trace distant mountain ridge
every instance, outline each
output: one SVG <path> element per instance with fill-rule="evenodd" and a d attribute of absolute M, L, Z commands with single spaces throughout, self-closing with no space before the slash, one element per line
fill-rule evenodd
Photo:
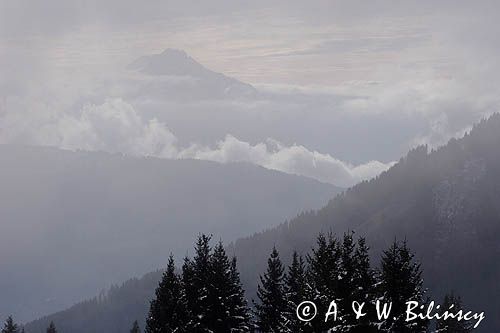
<path fill-rule="evenodd" d="M 229 253 L 234 253 L 238 258 L 242 279 L 249 296 L 253 298 L 259 274 L 264 271 L 267 256 L 274 245 L 278 248 L 285 263 L 288 263 L 293 249 L 303 253 L 310 251 L 318 232 L 332 231 L 338 234 L 351 230 L 367 238 L 376 263 L 381 249 L 385 248 L 396 238 L 407 238 L 409 245 L 423 265 L 426 282 L 434 299 L 439 302 L 444 293 L 452 290 L 461 295 L 467 307 L 486 312 L 486 320 L 477 332 L 497 332 L 500 325 L 500 285 L 500 267 L 497 262 L 500 255 L 500 161 L 500 115 L 496 114 L 474 126 L 471 132 L 461 139 L 452 139 L 447 145 L 429 153 L 424 146 L 412 150 L 393 167 L 372 180 L 363 182 L 337 196 L 322 209 L 301 214 L 296 218 L 277 227 L 237 241 L 229 247 Z M 39 332 L 51 319 L 60 322 L 62 327 L 78 327 L 75 323 L 92 323 L 92 332 L 119 332 L 119 326 L 134 319 L 144 320 L 147 308 L 147 297 L 153 293 L 155 280 L 158 276 L 154 279 L 147 277 L 141 281 L 142 289 L 125 285 L 113 297 L 90 304 L 87 312 L 82 312 L 81 305 L 67 311 L 43 318 L 27 325 L 26 332 Z M 143 290 L 141 295 L 125 296 Z"/>
<path fill-rule="evenodd" d="M 167 77 L 178 78 L 177 80 L 161 81 L 161 85 L 151 86 L 148 87 L 150 93 L 162 88 L 164 89 L 165 94 L 171 95 L 178 94 L 200 98 L 246 98 L 253 97 L 257 94 L 257 90 L 253 86 L 209 69 L 197 62 L 184 51 L 173 49 L 166 49 L 162 53 L 143 56 L 137 59 L 128 65 L 127 69 L 154 77 Z M 146 89 L 144 93 L 149 92 Z"/>
<path fill-rule="evenodd" d="M 194 160 L 171 160 L 152 158 L 137 158 L 98 152 L 73 152 L 50 148 L 0 145 L 0 258 L 3 272 L 0 276 L 0 314 L 11 314 L 20 321 L 28 320 L 69 306 L 77 301 L 91 296 L 110 285 L 164 266 L 167 253 L 173 252 L 179 259 L 189 251 L 193 240 L 199 232 L 209 233 L 228 242 L 249 233 L 269 227 L 309 207 L 319 207 L 341 189 L 311 179 L 286 174 L 243 163 L 227 164 Z"/>
<path fill-rule="evenodd" d="M 154 75 L 168 75 L 189 76 L 201 78 L 202 77 L 209 77 L 215 75 L 221 75 L 206 68 L 197 62 L 186 53 L 185 51 L 173 49 L 165 49 L 164 51 L 158 54 L 143 56 L 139 58 L 130 64 L 127 69 L 140 71 L 145 74 Z"/>

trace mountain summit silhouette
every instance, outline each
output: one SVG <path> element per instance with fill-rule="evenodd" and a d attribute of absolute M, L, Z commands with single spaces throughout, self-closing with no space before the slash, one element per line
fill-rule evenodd
<path fill-rule="evenodd" d="M 253 86 L 209 69 L 198 62 L 182 50 L 167 48 L 161 53 L 143 56 L 129 64 L 127 68 L 145 75 L 156 77 L 175 77 L 180 78 L 174 83 L 170 82 L 168 87 L 164 87 L 165 93 L 171 92 L 175 91 L 174 97 L 178 97 L 185 94 L 189 97 L 199 97 L 212 99 L 215 98 L 227 98 L 254 97 L 257 92 Z M 155 86 L 150 88 L 155 91 Z"/>

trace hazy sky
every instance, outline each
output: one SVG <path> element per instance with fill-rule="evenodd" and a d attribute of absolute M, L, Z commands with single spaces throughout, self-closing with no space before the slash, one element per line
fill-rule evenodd
<path fill-rule="evenodd" d="M 125 0 L 83 1 L 51 0 L 43 1 L 1 0 L 0 5 L 0 142 L 53 145 L 65 148 L 99 150 L 176 158 L 191 157 L 225 162 L 241 160 L 346 186 L 378 173 L 416 144 L 440 145 L 452 136 L 461 135 L 476 120 L 499 109 L 500 100 L 498 51 L 500 46 L 499 5 L 497 1 L 229 1 L 139 1 Z M 125 67 L 140 56 L 159 53 L 168 48 L 181 49 L 206 67 L 255 86 L 262 95 L 248 99 L 200 98 L 203 87 L 191 98 L 180 99 L 164 90 L 166 78 L 132 75 Z"/>

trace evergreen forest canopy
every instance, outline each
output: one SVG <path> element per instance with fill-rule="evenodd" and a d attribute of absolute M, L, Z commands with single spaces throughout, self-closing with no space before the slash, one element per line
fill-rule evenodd
<path fill-rule="evenodd" d="M 167 269 L 163 274 L 151 301 L 147 318 L 143 318 L 146 333 L 260 332 L 273 333 L 328 332 L 374 332 L 415 333 L 426 332 L 432 327 L 432 332 L 452 333 L 470 332 L 472 327 L 470 322 L 453 319 L 432 322 L 425 320 L 406 321 L 406 302 L 413 301 L 423 304 L 428 303 L 421 268 L 405 241 L 394 241 L 389 248 L 383 251 L 379 267 L 373 267 L 370 261 L 368 245 L 364 237 L 355 238 L 354 233 L 347 233 L 340 240 L 330 233 L 319 235 L 312 251 L 304 256 L 294 252 L 290 265 L 285 268 L 275 247 L 268 258 L 266 271 L 261 275 L 256 300 L 252 300 L 253 307 L 247 302 L 240 280 L 236 258 L 229 258 L 221 241 L 211 247 L 211 236 L 200 235 L 195 245 L 195 254 L 193 258 L 186 257 L 178 273 L 173 256 L 169 257 Z M 317 305 L 318 315 L 310 321 L 299 321 L 296 310 L 298 305 L 306 300 L 311 301 Z M 381 321 L 376 315 L 376 301 L 392 304 L 391 315 Z M 355 301 L 366 304 L 365 316 L 356 319 L 350 305 Z M 443 305 L 449 308 L 452 304 L 457 311 L 462 305 L 459 297 L 451 294 L 446 296 Z M 324 316 L 329 310 L 332 300 L 338 304 L 339 318 L 326 321 Z M 9 316 L 1 333 L 15 333 L 20 331 Z M 141 332 L 138 320 L 132 322 L 130 332 Z M 47 329 L 47 333 L 57 332 L 52 321 Z M 60 329 L 62 333 L 71 331 Z"/>

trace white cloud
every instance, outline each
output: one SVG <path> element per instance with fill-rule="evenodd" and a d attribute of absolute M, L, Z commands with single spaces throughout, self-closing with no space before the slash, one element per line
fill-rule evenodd
<path fill-rule="evenodd" d="M 16 142 L 15 138 L 22 137 L 22 143 L 56 146 L 65 149 L 75 150 L 104 151 L 114 153 L 122 153 L 135 156 L 152 156 L 161 158 L 210 160 L 221 163 L 246 162 L 287 173 L 305 176 L 324 182 L 346 187 L 375 176 L 393 164 L 374 161 L 355 166 L 337 159 L 330 155 L 310 150 L 300 144 L 286 145 L 270 138 L 264 142 L 252 144 L 228 134 L 213 147 L 193 143 L 186 148 L 179 147 L 177 138 L 166 125 L 155 118 L 145 119 L 135 109 L 132 105 L 119 98 L 109 98 L 101 104 L 87 104 L 78 112 L 40 112 L 44 116 L 39 118 L 27 117 L 31 121 L 23 127 L 19 125 L 23 123 L 23 113 L 15 114 L 9 113 L 0 120 L 11 129 L 8 136 L 4 133 L 0 138 L 4 142 Z"/>
<path fill-rule="evenodd" d="M 148 121 L 142 119 L 131 105 L 120 99 L 109 99 L 100 105 L 88 105 L 84 107 L 82 113 L 78 117 L 66 115 L 56 124 L 61 138 L 60 147 L 68 149 L 78 149 L 99 150 L 111 152 L 121 152 L 126 154 L 156 156 L 170 158 L 176 157 L 177 153 L 176 143 L 177 139 L 166 126 L 154 118 Z"/>
<path fill-rule="evenodd" d="M 251 144 L 240 140 L 228 134 L 224 140 L 218 142 L 214 149 L 205 147 L 193 146 L 181 152 L 182 157 L 216 161 L 221 163 L 234 162 L 248 162 L 262 166 L 266 168 L 313 178 L 323 182 L 330 183 L 340 186 L 350 186 L 362 180 L 372 178 L 390 167 L 393 163 L 386 164 L 376 161 L 371 161 L 361 165 L 355 166 L 332 157 L 331 155 L 309 150 L 304 146 L 295 144 L 290 146 L 285 146 L 275 140 L 269 139 L 264 143 Z"/>

